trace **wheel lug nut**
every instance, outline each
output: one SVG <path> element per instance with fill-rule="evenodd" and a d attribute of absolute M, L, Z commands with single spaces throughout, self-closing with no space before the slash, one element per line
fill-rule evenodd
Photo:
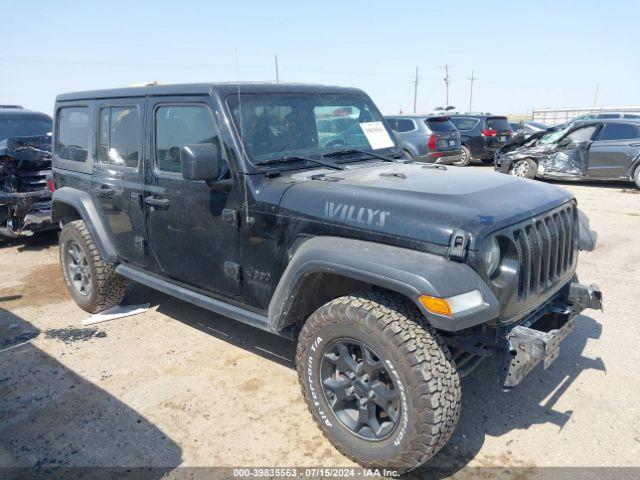
<path fill-rule="evenodd" d="M 361 398 L 359 401 L 359 402 L 361 406 L 365 406 L 368 402 L 368 399 L 366 398 Z"/>

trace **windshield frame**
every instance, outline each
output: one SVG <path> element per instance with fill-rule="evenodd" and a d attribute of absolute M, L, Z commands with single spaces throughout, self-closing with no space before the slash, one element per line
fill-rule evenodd
<path fill-rule="evenodd" d="M 279 169 L 294 169 L 323 168 L 316 165 L 311 166 L 309 162 L 295 163 L 296 157 L 305 157 L 321 159 L 326 155 L 344 150 L 357 149 L 379 155 L 387 155 L 391 156 L 397 154 L 400 150 L 398 142 L 393 132 L 388 126 L 384 116 L 370 97 L 363 92 L 337 92 L 328 88 L 327 91 L 307 92 L 280 90 L 282 91 L 250 91 L 234 93 L 227 93 L 220 98 L 228 119 L 227 123 L 233 133 L 242 154 L 243 162 L 249 169 L 263 170 L 271 164 L 280 163 Z M 358 97 L 368 104 L 370 113 L 378 118 L 393 143 L 391 147 L 375 149 L 361 145 L 343 145 L 328 149 L 320 146 L 309 149 L 290 150 L 283 152 L 282 156 L 256 161 L 247 150 L 240 128 L 233 113 L 233 104 L 229 101 L 235 99 L 240 95 L 241 100 L 251 96 L 269 96 L 316 97 L 320 96 L 335 97 Z M 333 157 L 331 161 L 339 164 L 364 161 L 381 161 L 372 156 L 360 154 L 358 159 L 351 157 L 347 161 L 341 162 Z M 282 168 L 283 162 L 292 163 L 286 167 Z"/>

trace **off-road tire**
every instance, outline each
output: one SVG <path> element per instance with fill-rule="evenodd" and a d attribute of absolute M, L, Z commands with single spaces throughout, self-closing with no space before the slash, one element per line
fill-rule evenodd
<path fill-rule="evenodd" d="M 635 170 L 634 177 L 634 181 L 638 189 L 639 187 L 640 189 L 640 164 Z"/>
<path fill-rule="evenodd" d="M 471 152 L 469 148 L 467 146 L 463 145 L 461 147 L 462 158 L 457 162 L 453 163 L 453 165 L 462 167 L 467 166 L 472 162 Z"/>
<path fill-rule="evenodd" d="M 299 336 L 296 359 L 299 382 L 310 412 L 324 435 L 343 455 L 367 468 L 390 468 L 403 473 L 418 467 L 428 460 L 445 445 L 454 431 L 459 418 L 461 395 L 460 379 L 448 350 L 436 332 L 424 320 L 418 309 L 401 297 L 388 293 L 368 292 L 362 294 L 339 297 L 322 306 L 308 318 Z M 357 436 L 338 419 L 329 404 L 320 384 L 320 367 L 324 352 L 332 340 L 346 337 L 355 339 L 374 349 L 385 365 L 389 365 L 400 386 L 401 403 L 400 420 L 390 436 L 382 440 L 368 440 Z"/>
<path fill-rule="evenodd" d="M 106 262 L 102 259 L 98 250 L 84 221 L 76 220 L 63 225 L 59 240 L 60 250 L 60 260 L 65 282 L 71 296 L 80 308 L 90 313 L 97 313 L 120 304 L 125 294 L 125 278 L 116 273 L 114 264 Z M 68 252 L 68 246 L 70 241 L 76 242 L 84 251 L 91 274 L 91 292 L 87 295 L 80 295 L 72 284 L 66 264 Z"/>
<path fill-rule="evenodd" d="M 515 176 L 519 178 L 534 179 L 536 176 L 538 167 L 537 163 L 533 160 L 529 158 L 519 159 L 513 162 L 509 168 L 509 174 Z M 523 176 L 518 175 L 513 172 L 518 162 L 525 162 L 528 164 L 528 168 Z"/>

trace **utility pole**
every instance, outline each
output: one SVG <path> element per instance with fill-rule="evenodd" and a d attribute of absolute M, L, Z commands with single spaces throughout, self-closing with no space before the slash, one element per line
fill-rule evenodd
<path fill-rule="evenodd" d="M 278 62 L 278 58 L 277 54 L 274 55 L 275 63 L 275 69 L 276 83 L 279 83 L 279 73 Z"/>
<path fill-rule="evenodd" d="M 417 113 L 417 98 L 419 79 L 419 68 L 420 67 L 416 66 L 415 76 L 415 80 L 413 81 L 414 87 L 414 92 L 413 109 L 413 113 Z"/>
<path fill-rule="evenodd" d="M 474 72 L 472 69 L 471 75 L 472 76 L 467 79 L 470 81 L 470 89 L 469 108 L 469 112 L 473 111 L 472 110 L 473 90 L 473 84 L 476 79 L 477 81 L 477 77 L 474 76 Z"/>
<path fill-rule="evenodd" d="M 600 88 L 599 81 L 596 85 L 594 97 L 593 106 L 595 108 L 597 104 L 597 101 Z"/>
<path fill-rule="evenodd" d="M 443 68 L 445 72 L 445 76 L 443 80 L 444 80 L 446 89 L 446 102 L 445 109 L 447 105 L 448 107 L 449 105 L 449 87 L 450 79 L 448 71 L 449 71 L 449 66 L 450 65 L 446 64 L 440 68 Z"/>

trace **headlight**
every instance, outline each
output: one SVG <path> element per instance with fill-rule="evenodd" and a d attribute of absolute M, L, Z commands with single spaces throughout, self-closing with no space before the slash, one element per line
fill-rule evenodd
<path fill-rule="evenodd" d="M 500 247 L 496 238 L 491 237 L 485 244 L 483 251 L 483 261 L 485 270 L 488 276 L 492 277 L 498 267 L 500 263 L 500 258 L 501 254 Z"/>

